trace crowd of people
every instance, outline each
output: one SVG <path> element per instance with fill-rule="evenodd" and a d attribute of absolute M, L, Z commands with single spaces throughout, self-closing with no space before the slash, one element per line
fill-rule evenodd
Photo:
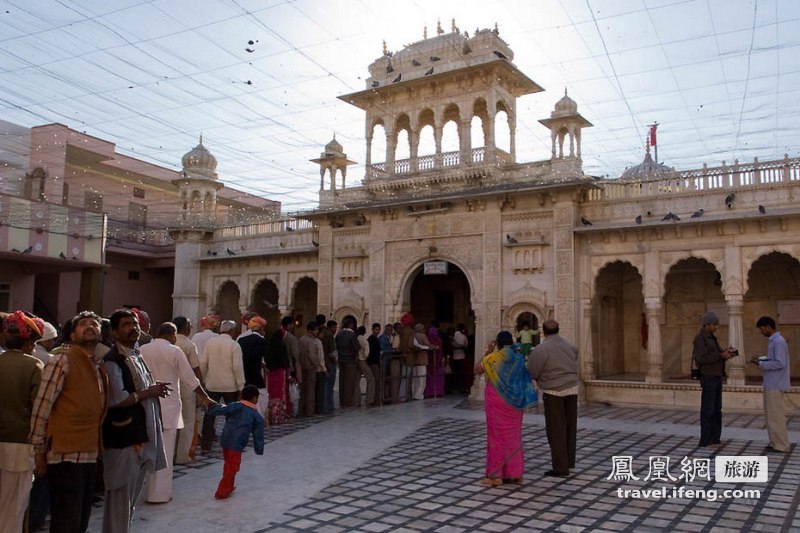
<path fill-rule="evenodd" d="M 214 314 L 202 317 L 197 334 L 191 321 L 182 315 L 158 326 L 151 336 L 149 314 L 137 308 L 115 310 L 106 319 L 86 310 L 57 327 L 23 311 L 0 314 L 0 470 L 0 532 L 42 529 L 49 513 L 51 531 L 86 531 L 98 493 L 104 499 L 103 532 L 128 532 L 139 498 L 156 505 L 172 500 L 173 465 L 192 463 L 198 453 L 207 454 L 219 440 L 224 460 L 223 475 L 215 495 L 219 500 L 231 496 L 242 453 L 251 435 L 256 454 L 263 453 L 265 424 L 281 424 L 293 417 L 331 413 L 334 408 L 334 390 L 338 373 L 338 406 L 343 409 L 377 405 L 443 395 L 448 390 L 463 392 L 469 336 L 463 325 L 442 332 L 435 321 L 427 329 L 407 312 L 397 324 L 372 324 L 371 335 L 351 317 L 345 317 L 340 324 L 321 315 L 298 331 L 295 318 L 285 316 L 275 330 L 267 334 L 267 320 L 255 313 L 245 313 L 240 320 L 225 320 Z M 215 418 L 223 415 L 227 421 L 220 437 L 216 434 Z M 366 383 L 366 395 L 361 392 L 362 378 Z"/>
<path fill-rule="evenodd" d="M 329 414 L 334 408 L 334 393 L 338 375 L 338 404 L 341 409 L 417 400 L 467 390 L 469 371 L 486 376 L 487 464 L 484 486 L 523 482 L 522 418 L 525 409 L 542 397 L 552 467 L 544 476 L 567 477 L 576 463 L 578 350 L 559 335 L 558 323 L 550 318 L 542 324 L 543 341 L 539 344 L 539 331 L 524 323 L 516 333 L 501 331 L 471 369 L 473 338 L 462 324 L 443 332 L 435 320 L 427 327 L 405 312 L 397 323 L 372 323 L 370 334 L 349 315 L 339 323 L 321 314 L 300 329 L 295 318 L 286 316 L 270 334 L 266 318 L 247 312 L 238 320 L 224 320 L 218 315 L 203 316 L 196 334 L 190 319 L 180 316 L 158 326 L 151 337 L 148 313 L 135 309 L 118 309 L 105 318 L 85 310 L 62 325 L 60 337 L 56 327 L 25 311 L 0 314 L 0 533 L 41 529 L 49 511 L 51 532 L 85 532 L 99 487 L 104 499 L 103 532 L 128 532 L 139 497 L 152 504 L 166 503 L 172 499 L 173 464 L 190 464 L 198 453 L 208 454 L 217 440 L 225 462 L 215 498 L 230 498 L 243 451 L 252 436 L 255 454 L 263 454 L 265 424 L 281 424 L 293 417 Z M 772 318 L 762 317 L 756 326 L 769 340 L 767 355 L 750 361 L 764 370 L 764 399 L 772 452 L 789 450 L 781 392 L 788 389 L 788 349 Z M 719 319 L 708 313 L 696 340 L 694 357 L 702 372 L 701 446 L 719 444 L 721 374 L 717 371 L 736 350 L 721 350 L 714 334 Z M 215 417 L 226 417 L 221 437 L 216 434 Z"/>

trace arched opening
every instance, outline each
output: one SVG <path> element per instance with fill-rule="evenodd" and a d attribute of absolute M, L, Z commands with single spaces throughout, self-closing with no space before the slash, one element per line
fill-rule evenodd
<path fill-rule="evenodd" d="M 223 320 L 233 320 L 239 323 L 241 316 L 239 305 L 240 291 L 236 283 L 232 281 L 228 280 L 221 285 L 217 295 L 216 307 L 217 311 Z"/>
<path fill-rule="evenodd" d="M 524 330 L 526 323 L 528 328 L 528 329 L 537 332 L 533 337 L 533 346 L 537 346 L 540 341 L 541 337 L 539 330 L 539 321 L 536 315 L 530 311 L 522 311 L 516 318 L 514 331 L 519 332 Z"/>
<path fill-rule="evenodd" d="M 409 160 L 410 156 L 410 120 L 407 114 L 403 113 L 398 116 L 395 122 L 394 131 L 395 141 L 394 161 Z M 399 173 L 411 171 L 408 162 L 406 161 L 404 165 L 398 165 L 403 168 L 397 168 L 395 172 Z"/>
<path fill-rule="evenodd" d="M 460 267 L 451 262 L 440 260 L 431 260 L 416 267 L 409 276 L 403 294 L 403 310 L 409 310 L 414 315 L 416 323 L 424 324 L 426 333 L 433 320 L 438 320 L 440 332 L 445 332 L 463 323 L 467 331 L 474 334 L 475 330 L 474 313 L 471 306 L 471 293 L 469 280 Z M 470 336 L 471 347 L 465 351 L 466 355 L 463 366 L 463 371 L 459 370 L 459 383 L 470 385 L 473 378 L 474 353 L 482 351 L 474 346 L 474 336 Z M 446 334 L 440 336 L 443 340 L 443 352 L 448 355 L 453 349 Z M 445 380 L 446 390 L 451 390 L 453 378 Z M 442 391 L 429 384 L 429 392 L 435 390 Z"/>
<path fill-rule="evenodd" d="M 661 329 L 663 361 L 663 370 L 665 378 L 687 377 L 690 373 L 693 341 L 701 326 L 702 315 L 708 311 L 714 311 L 720 319 L 720 327 L 716 333 L 721 345 L 726 346 L 728 341 L 728 331 L 727 310 L 721 288 L 721 277 L 715 266 L 704 259 L 693 257 L 689 257 L 678 262 L 671 267 L 665 278 L 665 288 L 663 308 L 664 323 Z"/>
<path fill-rule="evenodd" d="M 253 292 L 253 299 L 250 307 L 256 312 L 267 320 L 266 332 L 272 332 L 280 327 L 281 316 L 280 311 L 278 306 L 279 292 L 275 283 L 268 279 L 262 279 L 257 283 Z"/>
<path fill-rule="evenodd" d="M 592 342 L 594 349 L 597 378 L 603 379 L 643 381 L 647 372 L 647 351 L 643 341 L 643 284 L 641 275 L 635 267 L 627 262 L 617 261 L 602 268 L 596 277 L 596 288 L 592 306 Z"/>
<path fill-rule="evenodd" d="M 372 130 L 371 151 L 371 158 L 372 164 L 381 163 L 386 161 L 386 132 L 382 122 L 376 122 L 373 126 Z"/>
<path fill-rule="evenodd" d="M 762 316 L 769 316 L 775 319 L 778 329 L 789 345 L 790 370 L 793 381 L 800 377 L 800 261 L 787 253 L 773 252 L 758 258 L 752 265 L 748 274 L 748 289 L 743 310 L 743 352 L 748 358 L 753 355 L 766 353 L 767 340 L 755 328 L 756 321 Z M 749 382 L 760 383 L 762 375 L 760 371 L 751 365 L 745 365 L 746 376 Z"/>
<path fill-rule="evenodd" d="M 407 129 L 401 129 L 397 134 L 397 141 L 395 155 L 395 160 L 397 161 L 406 160 L 410 158 L 410 141 L 409 134 Z"/>
<path fill-rule="evenodd" d="M 448 166 L 457 165 L 460 161 L 460 138 L 458 126 L 460 119 L 460 114 L 458 106 L 452 104 L 446 107 L 443 116 L 443 122 L 441 146 L 442 153 L 447 155 L 443 158 L 443 166 Z"/>
<path fill-rule="evenodd" d="M 317 306 L 318 284 L 313 278 L 307 277 L 303 277 L 295 284 L 292 299 L 292 315 L 295 319 L 296 327 L 302 330 L 297 336 L 302 335 L 305 331 L 305 325 L 317 315 Z"/>
<path fill-rule="evenodd" d="M 483 126 L 483 120 L 477 116 L 473 116 L 471 120 L 470 135 L 471 133 L 471 146 L 475 148 L 485 147 L 484 131 Z"/>
<path fill-rule="evenodd" d="M 501 101 L 497 105 L 497 111 L 495 117 L 495 147 L 507 153 L 510 153 L 510 131 L 509 116 L 506 107 Z"/>

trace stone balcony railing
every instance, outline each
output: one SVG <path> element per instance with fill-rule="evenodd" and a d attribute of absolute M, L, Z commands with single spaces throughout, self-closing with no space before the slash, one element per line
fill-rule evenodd
<path fill-rule="evenodd" d="M 367 167 L 365 183 L 376 180 L 394 179 L 401 176 L 413 173 L 431 171 L 462 166 L 469 166 L 477 168 L 488 164 L 492 165 L 499 164 L 504 165 L 514 163 L 512 156 L 508 153 L 495 147 L 493 151 L 495 161 L 491 161 L 484 147 L 480 147 L 471 149 L 469 162 L 462 160 L 462 155 L 460 151 L 445 152 L 441 154 L 441 164 L 437 164 L 437 155 L 426 155 L 415 158 L 402 159 L 394 162 L 393 168 L 389 169 L 386 162 L 377 163 Z"/>
<path fill-rule="evenodd" d="M 0 193 L 0 252 L 17 253 L 28 258 L 38 257 L 59 260 L 66 259 L 100 264 L 104 262 L 105 245 L 107 234 L 107 220 L 105 215 L 80 208 L 41 201 Z"/>
<path fill-rule="evenodd" d="M 677 172 L 650 180 L 613 180 L 598 182 L 599 187 L 588 192 L 587 202 L 605 202 L 611 200 L 621 200 L 687 194 L 695 194 L 699 192 L 720 191 L 736 192 L 756 188 L 760 186 L 794 182 L 800 184 L 800 158 L 790 158 L 786 155 L 783 159 L 761 162 L 757 158 L 751 163 L 741 164 L 736 161 L 730 167 L 724 163 L 716 168 L 705 165 L 699 169 Z"/>

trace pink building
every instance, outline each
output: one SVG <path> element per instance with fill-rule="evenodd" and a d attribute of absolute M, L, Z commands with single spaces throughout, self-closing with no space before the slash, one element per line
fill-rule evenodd
<path fill-rule="evenodd" d="M 247 220 L 269 219 L 280 214 L 280 203 L 226 187 L 217 179 L 215 159 L 201 143 L 183 157 L 183 170 L 179 172 L 117 153 L 115 144 L 74 130 L 58 123 L 28 129 L 0 121 L 0 262 L 0 310 L 24 308 L 60 325 L 78 310 L 91 309 L 106 315 L 119 306 L 137 306 L 149 311 L 154 325 L 171 318 L 173 281 L 175 274 L 175 247 L 168 231 L 192 224 L 225 225 Z"/>

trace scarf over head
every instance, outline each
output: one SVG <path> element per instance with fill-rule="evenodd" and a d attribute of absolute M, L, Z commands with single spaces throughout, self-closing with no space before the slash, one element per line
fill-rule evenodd
<path fill-rule="evenodd" d="M 513 344 L 485 356 L 482 361 L 486 379 L 508 405 L 520 409 L 536 403 L 537 396 L 519 344 Z"/>

